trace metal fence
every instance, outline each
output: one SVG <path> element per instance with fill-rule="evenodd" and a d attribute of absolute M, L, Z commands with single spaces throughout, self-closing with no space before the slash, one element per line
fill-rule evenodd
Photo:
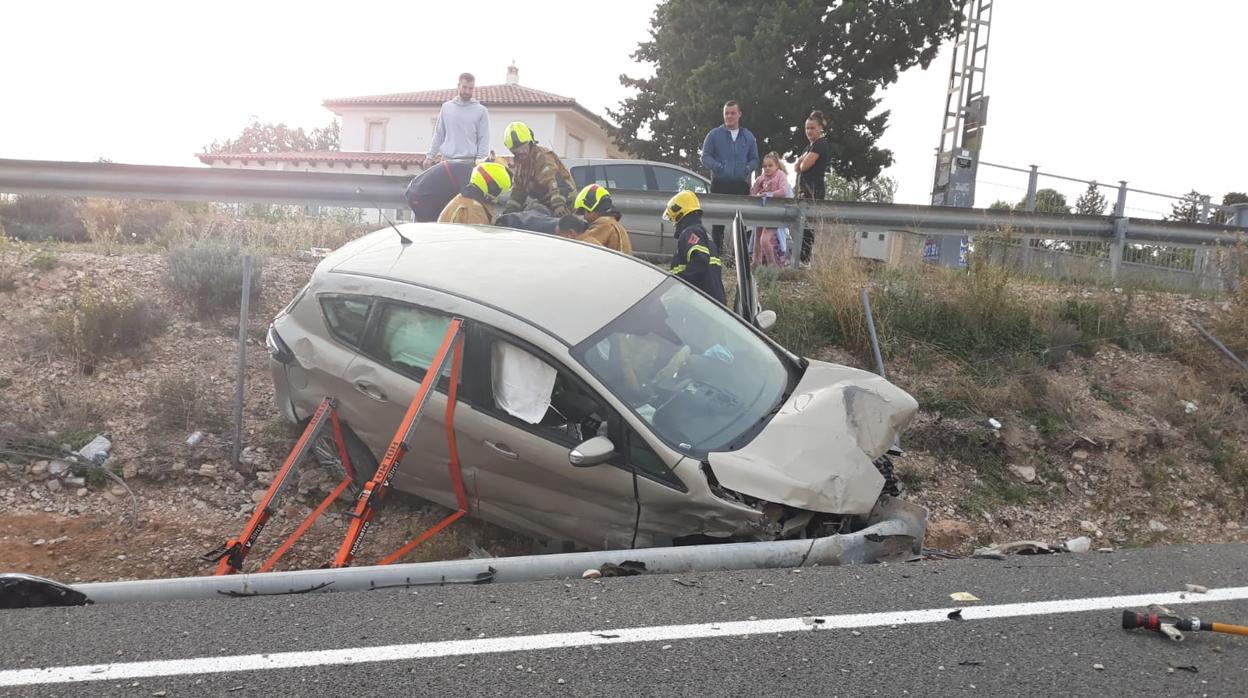
<path fill-rule="evenodd" d="M 1077 257 L 1098 278 L 1112 281 L 1133 274 L 1136 266 L 1154 267 L 1179 275 L 1210 276 L 1210 269 L 1219 269 L 1216 280 L 1182 284 L 1185 289 L 1225 283 L 1221 260 L 1227 250 L 1240 250 L 1248 240 L 1248 205 L 1233 206 L 1231 224 L 1221 225 L 1137 219 L 1124 216 L 1121 196 L 1115 215 L 1103 216 L 830 201 L 764 200 L 752 197 L 708 194 L 699 196 L 711 222 L 729 222 L 739 210 L 750 225 L 787 227 L 796 232 L 808 227 L 844 226 L 855 230 L 904 231 L 925 236 L 975 236 L 978 244 L 1015 248 L 1023 269 L 1043 269 L 1047 258 L 1056 266 L 1074 266 Z M 373 175 L 177 167 L 0 159 L 0 192 L 144 199 L 286 204 L 355 208 L 404 209 L 407 177 Z M 625 215 L 659 218 L 671 194 L 660 191 L 613 191 L 613 201 Z"/>

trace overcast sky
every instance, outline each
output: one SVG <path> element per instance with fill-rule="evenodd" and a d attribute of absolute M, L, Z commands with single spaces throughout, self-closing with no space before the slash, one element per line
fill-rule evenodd
<path fill-rule="evenodd" d="M 634 0 L 606 5 L 556 1 L 445 3 L 222 1 L 212 3 L 74 2 L 8 2 L 3 12 L 0 158 L 94 160 L 149 164 L 194 165 L 202 145 L 237 134 L 251 117 L 310 128 L 328 123 L 333 115 L 320 105 L 326 98 L 452 87 L 460 70 L 475 72 L 479 85 L 502 83 L 509 62 L 516 61 L 522 85 L 573 97 L 599 114 L 627 95 L 616 76 L 642 72 L 629 56 L 647 34 L 654 1 Z M 993 19 L 986 86 L 991 102 L 982 160 L 1015 166 L 1040 165 L 1043 171 L 1179 194 L 1193 188 L 1215 195 L 1248 189 L 1248 139 L 1244 136 L 1243 31 L 1248 25 L 1248 2 L 1228 0 L 997 0 Z M 882 145 L 895 151 L 896 164 L 886 173 L 900 180 L 899 202 L 927 203 L 949 69 L 949 53 L 944 50 L 927 71 L 912 70 L 887 92 L 883 106 L 893 112 Z M 981 167 L 976 205 L 1023 198 L 1027 175 Z M 1137 213 L 1169 210 L 1164 200 L 1133 197 Z M 1074 200 L 1082 186 L 1047 180 Z"/>

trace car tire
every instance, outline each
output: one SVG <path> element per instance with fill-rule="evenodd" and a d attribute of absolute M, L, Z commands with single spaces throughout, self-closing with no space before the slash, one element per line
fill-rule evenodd
<path fill-rule="evenodd" d="M 354 474 L 354 480 L 357 485 L 362 485 L 371 479 L 377 470 L 379 462 L 375 456 L 362 440 L 348 426 L 343 425 L 341 429 L 348 457 L 351 463 Z M 338 468 L 337 450 L 329 433 L 322 435 L 313 451 L 314 456 L 319 463 L 325 466 Z"/>

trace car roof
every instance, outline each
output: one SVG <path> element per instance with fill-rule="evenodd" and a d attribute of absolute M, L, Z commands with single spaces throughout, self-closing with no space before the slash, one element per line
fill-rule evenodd
<path fill-rule="evenodd" d="M 432 223 L 410 223 L 397 226 L 412 243 L 404 246 L 393 229 L 387 227 L 351 242 L 325 259 L 330 273 L 370 276 L 434 289 L 490 306 L 529 322 L 568 344 L 576 344 L 628 309 L 667 278 L 667 274 L 645 261 L 596 245 L 543 234 L 498 227 Z"/>
<path fill-rule="evenodd" d="M 706 181 L 706 177 L 682 166 L 663 162 L 631 159 L 595 158 L 564 158 L 563 163 L 569 168 L 577 166 L 615 165 L 652 165 L 676 169 Z"/>

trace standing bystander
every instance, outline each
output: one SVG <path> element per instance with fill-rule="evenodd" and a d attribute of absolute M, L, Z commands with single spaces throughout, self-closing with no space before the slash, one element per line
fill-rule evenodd
<path fill-rule="evenodd" d="M 750 192 L 750 177 L 760 164 L 756 139 L 749 129 L 739 126 L 742 112 L 738 101 L 729 100 L 723 106 L 723 124 L 710 130 L 704 139 L 701 160 L 712 176 L 710 188 L 711 193 L 746 195 Z M 723 250 L 724 225 L 712 225 L 711 237 L 718 249 Z"/>
<path fill-rule="evenodd" d="M 821 111 L 816 110 L 811 112 L 805 123 L 805 133 L 810 143 L 796 162 L 795 168 L 798 173 L 798 198 L 804 199 L 821 200 L 825 198 L 826 188 L 825 180 L 830 156 L 830 145 L 825 137 L 826 121 Z M 815 238 L 813 228 L 804 228 L 800 251 L 800 267 L 809 268 Z"/>
<path fill-rule="evenodd" d="M 750 195 L 767 199 L 773 197 L 790 197 L 792 193 L 784 164 L 777 153 L 770 151 L 763 159 L 763 173 L 755 179 L 750 191 Z M 781 267 L 786 266 L 785 254 L 776 228 L 760 228 L 755 229 L 752 253 L 752 263 L 754 267 L 772 265 Z"/>
<path fill-rule="evenodd" d="M 471 73 L 462 73 L 459 77 L 456 97 L 443 103 L 438 116 L 433 139 L 427 159 L 435 162 L 440 159 L 457 160 L 472 160 L 485 159 L 489 153 L 489 130 L 488 109 L 474 98 L 475 78 Z"/>

